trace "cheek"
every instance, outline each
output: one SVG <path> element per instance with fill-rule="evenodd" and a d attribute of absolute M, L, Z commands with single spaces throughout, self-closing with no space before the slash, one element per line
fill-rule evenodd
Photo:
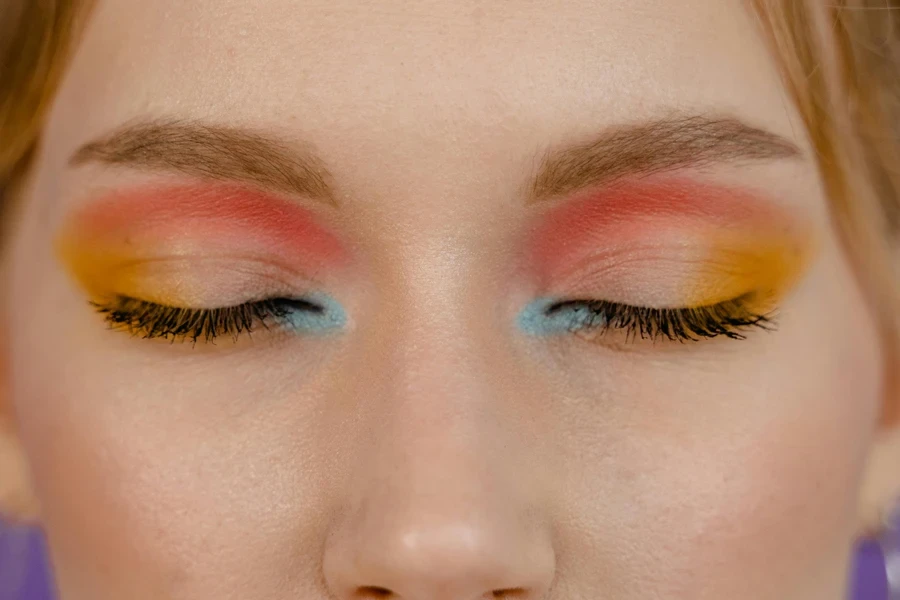
<path fill-rule="evenodd" d="M 660 597 L 705 599 L 722 598 L 765 600 L 832 598 L 845 576 L 856 525 L 860 479 L 879 412 L 881 368 L 877 332 L 849 278 L 829 264 L 819 268 L 784 305 L 778 332 L 723 346 L 702 359 L 643 362 L 628 359 L 605 368 L 609 392 L 594 415 L 580 414 L 570 427 L 581 444 L 567 462 L 580 465 L 566 489 L 573 490 L 571 510 L 584 516 L 566 539 L 575 540 L 589 531 L 595 545 L 572 547 L 572 553 L 596 557 L 586 563 L 615 565 L 604 574 L 625 597 Z"/>
<path fill-rule="evenodd" d="M 265 384 L 277 379 L 256 360 L 241 359 L 239 364 L 205 362 L 190 350 L 179 359 L 146 351 L 127 336 L 111 333 L 62 276 L 34 277 L 30 269 L 16 282 L 14 308 L 42 317 L 13 323 L 11 341 L 14 352 L 12 394 L 41 505 L 41 515 L 61 589 L 83 594 L 72 598 L 135 598 L 229 597 L 254 575 L 278 582 L 278 572 L 298 571 L 284 562 L 307 558 L 297 547 L 316 548 L 312 515 L 318 514 L 316 493 L 322 487 L 299 476 L 315 469 L 287 467 L 284 455 L 291 453 L 314 419 L 296 408 L 299 400 Z M 285 363 L 272 367 L 277 373 L 289 373 L 303 382 L 279 380 L 305 398 L 316 396 L 295 353 L 285 353 Z M 313 453 L 302 453 L 311 461 L 322 460 Z"/>
<path fill-rule="evenodd" d="M 715 444 L 707 445 L 708 457 L 700 459 L 708 468 L 686 462 L 678 466 L 682 472 L 712 474 L 700 488 L 708 490 L 695 523 L 702 533 L 694 550 L 696 564 L 717 565 L 723 556 L 736 557 L 716 572 L 733 582 L 742 580 L 741 570 L 755 571 L 776 590 L 791 593 L 781 597 L 824 598 L 840 587 L 857 524 L 859 490 L 869 444 L 877 422 L 882 396 L 878 335 L 850 279 L 818 273 L 814 278 L 822 286 L 807 286 L 784 313 L 780 347 L 765 356 L 771 376 L 761 376 L 736 390 L 730 401 L 736 403 L 733 425 L 722 424 L 721 431 L 733 431 L 734 435 L 712 435 Z"/>
<path fill-rule="evenodd" d="M 670 524 L 674 532 L 687 525 L 690 539 L 680 565 L 677 557 L 671 566 L 708 571 L 710 579 L 717 578 L 725 589 L 747 579 L 748 572 L 759 574 L 761 599 L 770 597 L 762 592 L 771 588 L 772 597 L 827 598 L 846 571 L 846 554 L 850 549 L 855 526 L 858 492 L 878 397 L 873 380 L 853 381 L 852 371 L 876 375 L 870 364 L 854 364 L 853 358 L 840 351 L 819 364 L 820 368 L 797 367 L 779 375 L 805 380 L 803 387 L 787 381 L 770 380 L 764 392 L 737 391 L 730 399 L 735 402 L 770 405 L 769 417 L 735 415 L 735 424 L 723 424 L 697 447 L 704 453 L 674 452 L 670 459 L 668 488 L 680 486 L 676 473 L 693 483 L 682 504 L 683 513 Z M 778 408 L 769 404 L 774 398 L 793 408 Z"/>
<path fill-rule="evenodd" d="M 293 380 L 286 386 L 299 391 L 289 396 L 267 384 L 257 365 L 230 366 L 231 380 L 221 371 L 208 371 L 196 364 L 186 367 L 135 364 L 133 360 L 116 358 L 96 347 L 86 360 L 65 344 L 51 360 L 69 366 L 50 377 L 33 370 L 18 381 L 17 397 L 29 399 L 22 413 L 23 431 L 43 505 L 43 519 L 62 589 L 96 591 L 96 598 L 133 597 L 137 589 L 148 598 L 228 597 L 251 585 L 250 577 L 272 582 L 315 564 L 309 549 L 317 548 L 321 533 L 321 489 L 315 465 L 326 462 L 315 447 L 299 451 L 297 439 L 316 439 L 310 425 L 316 420 L 297 406 L 312 405 L 317 392 Z M 245 598 L 265 587 L 246 591 Z M 98 368 L 100 362 L 109 367 L 109 372 Z M 253 382 L 242 387 L 237 381 Z"/>

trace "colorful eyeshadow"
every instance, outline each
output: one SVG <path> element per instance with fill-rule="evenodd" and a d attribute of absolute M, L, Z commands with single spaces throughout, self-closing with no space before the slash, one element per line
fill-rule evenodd
<path fill-rule="evenodd" d="M 174 306 L 193 306 L 214 287 L 225 295 L 240 287 L 233 279 L 244 281 L 246 287 L 270 280 L 273 272 L 288 272 L 312 280 L 318 275 L 340 267 L 348 261 L 348 254 L 338 238 L 323 226 L 311 211 L 292 201 L 238 185 L 217 184 L 147 187 L 110 194 L 75 214 L 60 233 L 57 246 L 60 256 L 81 283 L 92 293 L 128 295 Z M 228 269 L 211 268 L 226 262 L 238 276 L 230 278 Z"/>
<path fill-rule="evenodd" d="M 539 298 L 527 304 L 518 317 L 518 325 L 525 332 L 531 335 L 547 335 L 575 331 L 584 327 L 591 321 L 593 315 L 586 305 L 577 305 L 567 306 L 560 310 L 551 310 L 554 305 L 559 302 L 560 298 Z"/>
<path fill-rule="evenodd" d="M 717 184 L 702 183 L 677 178 L 644 180 L 636 183 L 620 184 L 598 191 L 584 193 L 556 207 L 543 217 L 532 238 L 531 249 L 539 275 L 549 278 L 555 277 L 577 260 L 578 256 L 599 247 L 610 247 L 619 242 L 647 238 L 649 221 L 669 229 L 692 224 L 710 226 L 720 232 L 735 228 L 767 232 L 784 225 L 784 214 L 769 201 L 750 191 Z"/>
<path fill-rule="evenodd" d="M 534 227 L 530 241 L 530 256 L 542 294 L 522 310 L 517 321 L 522 329 L 533 334 L 570 331 L 588 322 L 587 308 L 571 304 L 560 310 L 548 310 L 562 300 L 606 300 L 621 304 L 651 308 L 691 308 L 710 306 L 742 297 L 750 304 L 747 308 L 765 314 L 796 279 L 809 259 L 812 244 L 807 229 L 796 216 L 774 206 L 772 202 L 752 192 L 714 184 L 702 184 L 684 179 L 668 178 L 614 186 L 608 189 L 586 193 L 549 210 Z"/>

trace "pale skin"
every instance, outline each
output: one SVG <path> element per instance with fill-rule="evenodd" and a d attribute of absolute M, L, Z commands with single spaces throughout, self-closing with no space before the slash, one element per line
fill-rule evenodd
<path fill-rule="evenodd" d="M 23 460 L 28 476 L 9 496 L 35 498 L 5 511 L 29 513 L 46 529 L 62 600 L 337 599 L 394 597 L 409 600 L 541 599 L 840 600 L 853 542 L 900 486 L 897 425 L 885 416 L 900 399 L 885 377 L 888 361 L 878 320 L 835 233 L 806 132 L 750 13 L 741 2 L 473 2 L 265 2 L 162 0 L 154 3 L 100 2 L 56 99 L 4 253 L 4 352 L 5 461 Z M 535 290 L 521 241 L 538 211 L 522 194 L 537 155 L 627 124 L 654 121 L 675 113 L 732 117 L 788 141 L 798 156 L 672 166 L 681 176 L 752 188 L 800 221 L 816 241 L 813 256 L 780 302 L 777 329 L 750 332 L 745 340 L 718 339 L 606 347 L 572 336 L 534 337 L 516 327 L 516 316 Z M 329 174 L 333 202 L 291 198 L 325 219 L 354 252 L 348 267 L 318 274 L 349 315 L 347 327 L 329 337 L 257 335 L 250 341 L 170 345 L 109 330 L 53 244 L 66 220 L 105 193 L 140 184 L 203 182 L 194 172 L 70 160 L 79 149 L 128 123 L 151 119 L 193 120 L 263 132 L 312 150 Z M 204 282 L 205 266 L 192 275 L 200 288 L 220 289 L 221 273 Z M 653 297 L 654 279 L 634 283 Z"/>

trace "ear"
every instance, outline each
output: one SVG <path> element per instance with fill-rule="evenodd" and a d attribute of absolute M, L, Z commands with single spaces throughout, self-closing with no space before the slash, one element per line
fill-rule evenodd
<path fill-rule="evenodd" d="M 4 321 L 7 317 L 5 297 L 2 293 L 6 283 L 4 261 L 0 259 L 0 518 L 18 522 L 32 522 L 37 520 L 38 506 L 32 487 L 24 451 L 19 439 L 11 394 L 10 379 L 9 342 Z"/>
<path fill-rule="evenodd" d="M 7 375 L 9 366 L 6 354 L 3 349 L 5 340 L 0 339 L 0 517 L 17 522 L 30 522 L 38 520 L 38 505 L 30 483 L 30 477 L 23 449 L 18 438 L 10 395 Z M 3 335 L 0 329 L 0 338 Z"/>
<path fill-rule="evenodd" d="M 886 363 L 885 394 L 880 423 L 870 450 L 864 475 L 860 501 L 861 517 L 860 530 L 865 535 L 874 535 L 884 526 L 891 511 L 896 509 L 900 500 L 900 339 L 897 343 L 889 344 Z M 898 334 L 900 334 L 900 324 L 898 324 Z"/>
<path fill-rule="evenodd" d="M 860 501 L 860 530 L 863 535 L 871 536 L 877 534 L 886 522 L 891 510 L 896 508 L 900 499 L 900 424 L 896 421 L 878 432 L 870 452 L 864 475 Z"/>

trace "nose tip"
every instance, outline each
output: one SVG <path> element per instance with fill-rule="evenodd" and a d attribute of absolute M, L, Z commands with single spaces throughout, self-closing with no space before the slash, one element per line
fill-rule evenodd
<path fill-rule="evenodd" d="M 542 544 L 524 528 L 516 531 L 503 531 L 494 524 L 478 525 L 472 522 L 434 522 L 416 527 L 392 527 L 382 520 L 367 532 L 353 527 L 342 527 L 326 552 L 324 568 L 327 582 L 336 600 L 370 600 L 379 599 L 402 600 L 542 600 L 548 594 L 555 567 L 555 560 L 549 544 Z"/>

